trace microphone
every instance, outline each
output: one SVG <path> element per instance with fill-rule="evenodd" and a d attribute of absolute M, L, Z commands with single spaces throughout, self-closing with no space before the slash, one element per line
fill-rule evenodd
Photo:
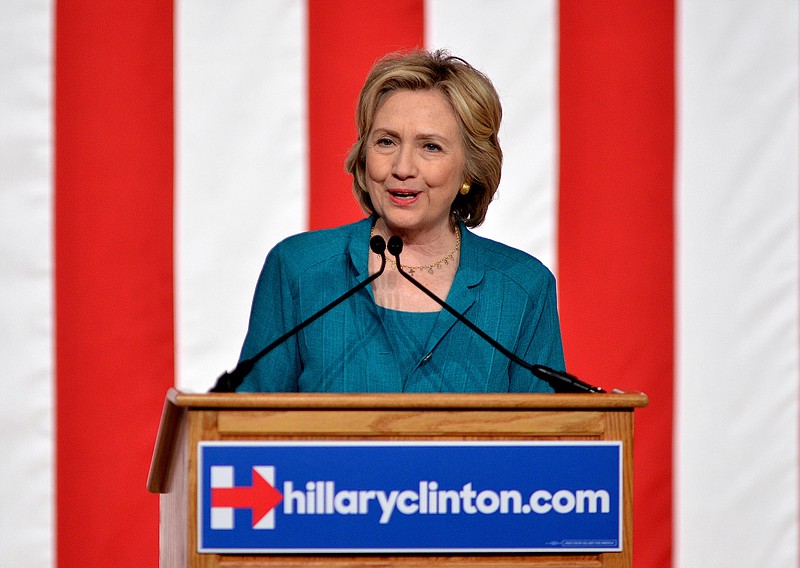
<path fill-rule="evenodd" d="M 585 392 L 598 393 L 606 392 L 601 388 L 591 385 L 582 381 L 576 377 L 565 372 L 559 371 L 543 365 L 532 365 L 521 359 L 483 331 L 448 304 L 403 270 L 400 261 L 400 254 L 403 248 L 403 240 L 396 235 L 391 237 L 388 242 L 388 252 L 394 256 L 397 269 L 400 273 L 404 277 L 433 300 L 513 362 L 529 371 L 552 386 L 556 392 L 569 393 L 581 393 Z"/>
<path fill-rule="evenodd" d="M 258 361 L 278 346 L 326 313 L 371 283 L 383 273 L 386 265 L 386 241 L 379 235 L 375 235 L 369 240 L 370 249 L 381 257 L 381 266 L 376 272 L 312 315 L 287 332 L 276 339 L 252 357 L 239 362 L 232 371 L 223 373 L 217 380 L 215 385 L 208 392 L 234 392 Z"/>

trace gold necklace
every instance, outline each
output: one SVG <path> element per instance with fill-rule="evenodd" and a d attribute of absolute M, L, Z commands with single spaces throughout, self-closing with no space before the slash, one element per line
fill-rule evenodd
<path fill-rule="evenodd" d="M 446 255 L 441 259 L 431 264 L 422 266 L 410 266 L 402 265 L 400 266 L 412 276 L 417 271 L 426 271 L 430 274 L 434 274 L 434 269 L 442 269 L 442 267 L 451 263 L 455 263 L 455 255 L 460 247 L 460 230 L 456 230 L 456 240 L 454 248 Z M 386 260 L 391 264 L 392 268 L 396 269 L 396 262 L 390 258 Z M 375 226 L 373 225 L 370 234 L 370 239 L 375 233 Z"/>

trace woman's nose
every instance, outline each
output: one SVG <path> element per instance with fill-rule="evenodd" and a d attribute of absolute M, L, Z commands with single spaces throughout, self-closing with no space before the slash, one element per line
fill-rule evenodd
<path fill-rule="evenodd" d="M 413 151 L 413 148 L 407 145 L 400 145 L 394 157 L 394 160 L 392 166 L 392 174 L 399 179 L 405 179 L 412 177 L 416 174 L 416 168 Z"/>

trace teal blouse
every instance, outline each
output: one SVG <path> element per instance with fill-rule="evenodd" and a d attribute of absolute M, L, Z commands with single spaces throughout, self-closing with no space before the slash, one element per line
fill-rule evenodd
<path fill-rule="evenodd" d="M 259 361 L 237 390 L 247 392 L 551 392 L 549 385 L 510 361 L 446 310 L 429 315 L 428 330 L 417 351 L 396 340 L 397 326 L 388 326 L 368 286 L 299 332 Z M 528 363 L 545 365 L 558 370 L 565 370 L 557 310 L 555 280 L 548 269 L 529 254 L 474 234 L 461 225 L 461 246 L 459 266 L 446 301 L 485 332 Z M 369 276 L 368 269 L 369 241 L 372 218 L 337 228 L 303 233 L 282 241 L 269 253 L 256 287 L 247 334 L 239 360 L 254 356 L 262 348 Z"/>
<path fill-rule="evenodd" d="M 438 312 L 410 312 L 400 311 L 378 307 L 378 311 L 397 360 L 401 375 L 405 376 L 411 374 L 419 361 L 426 355 L 425 350 L 428 338 L 438 317 Z"/>

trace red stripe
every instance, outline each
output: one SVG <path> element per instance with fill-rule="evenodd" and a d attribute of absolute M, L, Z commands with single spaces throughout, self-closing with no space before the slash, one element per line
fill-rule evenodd
<path fill-rule="evenodd" d="M 674 107 L 674 2 L 646 2 L 602 0 L 594 2 L 560 2 L 560 150 L 559 261 L 560 303 L 567 359 L 570 370 L 586 379 L 610 387 L 638 389 L 650 395 L 650 406 L 636 414 L 634 564 L 639 568 L 671 566 L 672 494 L 671 490 L 673 386 L 673 161 L 675 118 Z"/>
<path fill-rule="evenodd" d="M 57 463 L 57 558 L 59 567 L 111 566 L 136 568 L 158 564 L 158 498 L 145 492 L 145 482 L 164 392 L 173 382 L 173 93 L 173 6 L 171 0 L 120 1 L 67 0 L 56 5 L 55 184 Z"/>
<path fill-rule="evenodd" d="M 350 176 L 344 172 L 344 161 L 356 137 L 354 113 L 358 94 L 369 69 L 376 59 L 388 52 L 424 46 L 423 0 L 401 0 L 393 2 L 364 2 L 360 0 L 343 0 L 335 2 L 308 0 L 308 15 L 309 163 L 309 228 L 313 229 L 336 226 L 362 218 L 363 214 L 352 196 Z"/>

